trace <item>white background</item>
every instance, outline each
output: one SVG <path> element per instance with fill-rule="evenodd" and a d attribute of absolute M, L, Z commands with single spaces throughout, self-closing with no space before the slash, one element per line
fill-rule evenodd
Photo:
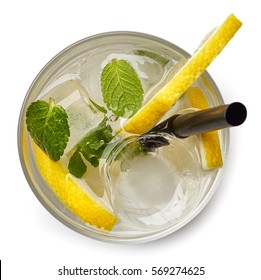
<path fill-rule="evenodd" d="M 57 0 L 33 1 L 25 0 L 21 1 L 3 0 L 0 5 L 0 49 L 0 106 L 1 138 L 0 169 L 1 173 L 0 190 L 0 258 L 2 262 L 2 279 L 87 279 L 87 277 L 62 277 L 57 275 L 57 270 L 64 265 L 71 268 L 78 266 L 89 268 L 101 267 L 108 268 L 114 265 L 120 268 L 138 268 L 149 269 L 153 266 L 206 266 L 206 276 L 187 276 L 179 277 L 169 276 L 153 277 L 157 279 L 237 279 L 257 279 L 260 274 L 261 229 L 260 225 L 261 195 L 260 172 L 260 104 L 261 100 L 260 81 L 260 53 L 261 49 L 260 38 L 261 17 L 258 1 L 252 0 L 193 0 L 173 1 L 167 0 L 153 1 L 143 0 L 77 1 Z M 33 194 L 26 181 L 22 172 L 18 156 L 16 138 L 19 113 L 26 92 L 37 73 L 52 57 L 65 47 L 82 38 L 101 32 L 117 30 L 128 30 L 149 33 L 171 41 L 191 53 L 193 52 L 203 37 L 213 28 L 221 23 L 232 12 L 243 22 L 243 26 L 224 50 L 211 65 L 208 70 L 220 88 L 226 102 L 241 101 L 248 107 L 248 117 L 246 123 L 240 127 L 231 129 L 231 139 L 230 152 L 221 185 L 204 211 L 189 224 L 171 236 L 151 243 L 131 245 L 110 244 L 90 239 L 73 232 L 55 219 L 44 209 Z M 154 279 L 148 275 L 140 277 L 125 277 L 129 279 Z M 94 276 L 88 279 L 99 279 L 102 277 Z"/>

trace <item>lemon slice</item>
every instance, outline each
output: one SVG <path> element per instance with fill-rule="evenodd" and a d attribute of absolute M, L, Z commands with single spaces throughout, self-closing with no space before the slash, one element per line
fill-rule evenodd
<path fill-rule="evenodd" d="M 101 204 L 97 201 L 81 187 L 65 169 L 59 162 L 53 162 L 33 141 L 33 146 L 36 162 L 40 173 L 50 187 L 59 199 L 66 207 L 83 221 L 95 227 L 109 231 L 112 229 L 118 218 Z"/>
<path fill-rule="evenodd" d="M 207 37 L 201 45 L 193 55 L 187 62 L 165 86 L 142 108 L 131 118 L 124 124 L 123 129 L 128 132 L 138 134 L 144 133 L 151 129 L 161 118 L 176 102 L 192 84 L 205 70 L 212 61 L 222 50 L 238 30 L 242 24 L 232 13 L 226 20 L 209 35 Z"/>
<path fill-rule="evenodd" d="M 209 131 L 211 132 L 206 132 L 199 135 L 200 141 L 200 151 L 203 169 L 209 169 L 222 167 L 223 165 L 222 153 L 220 145 L 219 136 L 217 131 Z M 186 94 L 189 102 L 192 107 L 202 110 L 206 109 L 210 107 L 206 98 L 202 90 L 198 87 L 192 87 L 187 90 Z"/>

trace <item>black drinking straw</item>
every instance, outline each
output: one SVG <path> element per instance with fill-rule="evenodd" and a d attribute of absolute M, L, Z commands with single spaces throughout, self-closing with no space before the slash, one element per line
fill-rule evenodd
<path fill-rule="evenodd" d="M 246 108 L 243 104 L 238 102 L 235 102 L 228 105 L 222 105 L 204 110 L 200 110 L 195 112 L 175 115 L 171 117 L 157 125 L 151 130 L 147 133 L 138 138 L 138 140 L 142 145 L 145 149 L 156 148 L 161 146 L 168 145 L 168 141 L 161 136 L 160 137 L 160 133 L 166 133 L 174 136 L 178 138 L 184 138 L 201 133 L 230 127 L 239 126 L 245 121 L 247 114 Z"/>
<path fill-rule="evenodd" d="M 173 135 L 179 138 L 185 138 L 189 136 L 199 134 L 205 132 L 222 129 L 224 128 L 238 126 L 242 124 L 245 120 L 247 115 L 247 111 L 245 106 L 241 103 L 235 102 L 228 105 L 221 105 L 216 107 L 198 111 L 186 114 L 182 114 L 173 116 L 157 126 L 153 128 L 153 131 L 157 130 L 163 132 L 165 129 L 165 132 Z"/>

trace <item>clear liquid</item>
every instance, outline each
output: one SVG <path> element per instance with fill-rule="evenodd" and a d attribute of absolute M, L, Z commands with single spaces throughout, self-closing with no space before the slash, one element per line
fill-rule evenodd
<path fill-rule="evenodd" d="M 114 236 L 139 236 L 144 233 L 170 227 L 178 223 L 194 210 L 207 193 L 216 177 L 218 170 L 202 170 L 201 163 L 198 137 L 193 136 L 183 140 L 171 138 L 170 145 L 159 148 L 152 152 L 135 155 L 131 149 L 125 149 L 129 143 L 137 145 L 136 138 L 131 135 L 126 139 L 114 138 L 106 150 L 97 168 L 87 162 L 87 171 L 81 180 L 81 184 L 94 198 L 102 203 L 118 217 L 119 221 L 110 234 Z M 100 123 L 104 115 L 93 107 L 90 99 L 100 106 L 106 107 L 103 101 L 100 83 L 100 78 L 103 67 L 113 59 L 125 59 L 133 66 L 141 81 L 144 92 L 144 104 L 153 97 L 162 86 L 168 81 L 184 62 L 186 58 L 176 51 L 150 45 L 133 43 L 111 45 L 107 44 L 93 51 L 87 51 L 66 63 L 53 75 L 51 80 L 42 88 L 36 99 L 42 99 L 48 101 L 50 97 L 54 98 L 57 104 L 62 105 L 68 114 L 71 136 L 64 155 L 61 159 L 61 163 L 67 168 L 68 162 L 76 146 L 88 132 Z M 162 119 L 164 119 L 171 115 L 183 112 L 190 109 L 185 94 Z M 215 95 L 200 77 L 193 86 L 201 86 L 211 106 L 217 105 L 218 101 Z M 168 60 L 164 65 L 156 59 L 142 55 L 138 55 L 136 51 L 141 49 L 147 51 L 151 51 Z M 116 131 L 121 127 L 125 120 L 121 118 L 110 118 L 110 125 Z M 46 185 L 44 192 L 50 204 L 60 204 Z M 68 215 L 68 210 L 60 205 L 61 210 Z M 31 136 L 27 135 L 29 150 Z M 34 165 L 32 157 L 28 164 Z M 30 169 L 35 170 L 35 166 Z"/>

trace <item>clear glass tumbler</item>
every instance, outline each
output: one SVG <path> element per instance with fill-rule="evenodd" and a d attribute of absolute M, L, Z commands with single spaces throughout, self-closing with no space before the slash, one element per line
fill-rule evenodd
<path fill-rule="evenodd" d="M 86 236 L 104 241 L 133 243 L 138 242 L 146 242 L 161 238 L 174 232 L 190 222 L 204 207 L 208 203 L 218 186 L 224 167 L 207 170 L 203 169 L 199 146 L 198 136 L 194 136 L 183 139 L 177 139 L 172 136 L 164 136 L 170 144 L 148 153 L 140 152 L 136 153 L 137 142 L 135 135 L 130 135 L 124 139 L 120 140 L 115 136 L 113 141 L 105 150 L 96 169 L 88 163 L 88 173 L 79 180 L 68 174 L 93 200 L 95 204 L 101 205 L 116 217 L 116 222 L 110 230 L 90 224 L 82 219 L 60 199 L 43 177 L 36 162 L 32 140 L 26 126 L 26 112 L 29 105 L 33 102 L 40 99 L 47 101 L 50 97 L 54 98 L 56 103 L 64 107 L 68 113 L 71 130 L 70 140 L 60 163 L 67 173 L 68 159 L 77 144 L 90 130 L 94 128 L 103 120 L 103 113 L 90 107 L 94 104 L 105 107 L 100 88 L 100 78 L 103 67 L 114 58 L 128 60 L 139 76 L 144 90 L 144 104 L 153 97 L 156 92 L 166 81 L 171 78 L 191 55 L 172 43 L 151 35 L 133 32 L 110 32 L 86 38 L 68 47 L 55 56 L 40 72 L 34 80 L 27 93 L 21 110 L 18 129 L 18 145 L 21 164 L 26 178 L 32 190 L 43 206 L 55 217 L 61 222 L 73 230 Z M 209 74 L 205 72 L 192 86 L 200 88 L 211 107 L 223 104 L 223 100 L 218 88 Z M 185 113 L 193 110 L 184 95 L 164 117 L 179 113 Z M 226 128 L 218 132 L 219 139 L 224 163 L 227 155 L 229 140 L 229 132 Z M 121 118 L 110 118 L 112 130 L 116 130 L 125 120 Z"/>

